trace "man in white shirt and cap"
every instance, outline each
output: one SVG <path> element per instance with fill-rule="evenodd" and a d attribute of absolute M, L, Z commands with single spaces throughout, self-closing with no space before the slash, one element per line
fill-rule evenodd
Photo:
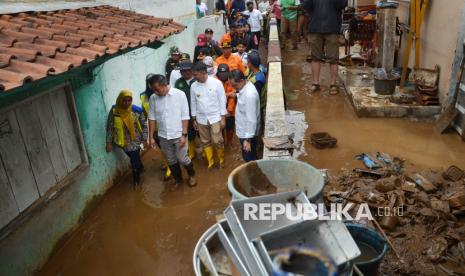
<path fill-rule="evenodd" d="M 216 152 L 220 167 L 224 167 L 224 140 L 222 135 L 222 131 L 226 124 L 225 117 L 227 115 L 226 104 L 226 98 L 224 89 L 222 83 L 217 79 L 208 75 L 207 70 L 207 66 L 202 62 L 198 62 L 194 64 L 193 71 L 194 77 L 197 81 L 191 85 L 191 115 L 196 129 L 199 133 L 201 142 L 208 162 L 208 169 L 212 168 L 215 164 L 214 159 L 214 149 Z"/>
<path fill-rule="evenodd" d="M 258 159 L 257 152 L 257 143 L 260 125 L 260 97 L 254 85 L 249 81 L 246 78 L 242 72 L 238 70 L 233 70 L 229 77 L 230 84 L 237 92 L 237 101 L 235 117 L 236 133 L 241 143 L 242 155 L 245 162 L 253 161 Z"/>
<path fill-rule="evenodd" d="M 182 173 L 180 163 L 184 166 L 189 176 L 189 186 L 192 187 L 196 185 L 195 172 L 191 159 L 188 157 L 187 148 L 188 125 L 190 119 L 188 102 L 186 96 L 183 91 L 169 86 L 165 76 L 161 75 L 154 75 L 148 80 L 150 88 L 155 92 L 150 98 L 149 105 L 149 125 L 150 145 L 153 149 L 157 147 L 154 137 L 154 130 L 158 124 L 158 134 L 160 141 L 160 147 L 166 158 L 176 184 L 169 190 L 174 191 L 182 184 Z"/>

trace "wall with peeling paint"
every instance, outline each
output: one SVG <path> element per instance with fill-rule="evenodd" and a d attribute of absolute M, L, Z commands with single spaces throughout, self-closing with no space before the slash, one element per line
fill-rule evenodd
<path fill-rule="evenodd" d="M 208 26 L 218 30 L 217 36 L 221 36 L 222 21 L 211 17 L 199 21 L 200 27 L 196 28 L 195 2 L 191 0 L 143 0 L 121 1 L 97 1 L 29 1 L 19 4 L 14 1 L 1 1 L 0 12 L 4 13 L 46 9 L 77 8 L 83 6 L 109 4 L 141 13 L 161 17 L 172 17 L 178 22 L 189 26 L 183 32 L 165 39 L 163 45 L 157 49 L 144 47 L 112 59 L 93 69 L 94 78 L 91 82 L 74 89 L 74 96 L 85 145 L 90 165 L 75 179 L 39 210 L 34 210 L 28 218 L 23 218 L 15 229 L 5 234 L 0 233 L 0 275 L 29 275 L 38 269 L 49 257 L 61 239 L 65 239 L 99 200 L 108 188 L 112 186 L 116 177 L 129 166 L 124 152 L 118 151 L 109 154 L 105 153 L 105 126 L 108 112 L 120 91 L 125 88 L 134 92 L 134 104 L 140 104 L 139 94 L 145 89 L 145 76 L 149 73 L 163 73 L 170 46 L 176 45 L 184 52 L 192 54 L 195 45 L 196 29 Z"/>

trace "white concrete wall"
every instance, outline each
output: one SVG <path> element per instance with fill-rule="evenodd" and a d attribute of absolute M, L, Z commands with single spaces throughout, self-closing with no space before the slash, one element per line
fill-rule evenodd
<path fill-rule="evenodd" d="M 138 95 L 145 89 L 145 76 L 149 73 L 159 73 L 164 74 L 164 68 L 169 52 L 169 48 L 174 45 L 178 46 L 181 51 L 193 54 L 196 38 L 195 30 L 203 31 L 208 26 L 215 30 L 217 37 L 221 35 L 222 20 L 211 17 L 203 18 L 196 26 L 195 0 L 125 0 L 69 1 L 43 1 L 31 0 L 19 4 L 12 0 L 0 0 L 0 13 L 10 13 L 28 11 L 53 10 L 107 4 L 153 16 L 173 18 L 178 22 L 188 26 L 183 32 L 165 39 L 163 45 L 157 49 L 145 47 L 111 59 L 93 71 L 96 77 L 94 82 L 74 91 L 77 99 L 78 111 L 82 111 L 81 117 L 92 118 L 91 126 L 83 124 L 83 129 L 91 129 L 86 132 L 86 148 L 93 153 L 103 151 L 104 139 L 104 126 L 107 112 L 114 103 L 117 96 L 122 89 L 128 89 L 134 92 L 134 101 L 137 105 L 141 102 Z M 32 275 L 35 270 L 45 263 L 58 241 L 67 233 L 73 230 L 78 225 L 82 212 L 93 198 L 104 193 L 111 185 L 112 179 L 103 179 L 95 176 L 100 175 L 98 170 L 92 169 L 102 165 L 108 171 L 116 171 L 114 162 L 110 162 L 106 159 L 114 160 L 117 156 L 107 155 L 103 152 L 91 159 L 90 171 L 86 175 L 86 182 L 74 183 L 62 194 L 55 198 L 36 214 L 29 217 L 24 221 L 7 237 L 2 237 L 0 244 L 0 275 Z M 88 102 L 86 97 L 96 97 L 103 97 L 104 110 L 99 100 Z M 66 204 L 67 208 L 72 205 L 72 210 L 62 208 L 61 204 Z"/>
<path fill-rule="evenodd" d="M 459 27 L 459 23 L 463 20 L 462 13 L 465 4 L 465 0 L 447 0 L 445 1 L 429 1 L 429 3 L 422 26 L 421 33 L 420 67 L 425 68 L 433 68 L 437 64 L 441 67 L 439 86 L 439 91 L 442 103 L 449 90 L 449 86 L 451 81 L 452 65 L 454 60 L 457 42 L 457 36 Z M 397 13 L 401 22 L 408 24 L 409 4 L 407 1 L 401 1 Z M 401 66 L 403 62 L 405 54 L 407 41 L 407 35 L 403 35 L 402 48 L 400 52 L 398 65 Z M 412 51 L 410 59 L 410 66 L 413 67 L 414 57 L 414 52 Z"/>
<path fill-rule="evenodd" d="M 197 35 L 201 33 L 208 27 L 214 29 L 214 39 L 220 40 L 225 31 L 222 17 L 213 15 L 196 20 L 195 0 L 101 0 L 94 1 L 78 1 L 74 2 L 64 1 L 28 1 L 18 4 L 13 1 L 8 1 L 0 4 L 0 10 L 4 13 L 27 11 L 53 10 L 69 8 L 77 8 L 85 6 L 110 5 L 148 15 L 158 17 L 172 18 L 179 23 L 186 25 L 187 29 L 177 35 L 172 36 L 164 40 L 164 44 L 158 49 L 143 47 L 125 55 L 114 58 L 94 70 L 102 75 L 104 101 L 108 111 L 114 103 L 117 96 L 122 89 L 130 89 L 134 94 L 134 104 L 140 104 L 139 94 L 145 89 L 145 76 L 150 73 L 157 73 L 164 74 L 166 61 L 169 56 L 169 47 L 178 46 L 181 51 L 193 55 Z"/>
<path fill-rule="evenodd" d="M 194 32 L 195 36 L 204 32 L 206 28 L 211 28 L 214 32 L 213 39 L 214 39 L 219 42 L 224 34 L 225 32 L 225 28 L 223 24 L 223 20 L 222 16 L 218 15 L 211 15 L 204 17 L 197 20 L 195 26 Z"/>

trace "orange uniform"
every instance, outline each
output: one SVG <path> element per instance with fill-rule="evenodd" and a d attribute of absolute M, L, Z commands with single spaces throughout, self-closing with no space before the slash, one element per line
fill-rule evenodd
<path fill-rule="evenodd" d="M 214 61 L 219 65 L 219 64 L 223 64 L 223 63 L 228 65 L 230 71 L 238 69 L 239 70 L 246 74 L 246 68 L 244 65 L 240 56 L 231 54 L 227 59 L 223 54 Z"/>
<path fill-rule="evenodd" d="M 227 110 L 229 115 L 231 116 L 235 116 L 236 102 L 236 98 L 234 97 L 228 97 L 227 95 L 235 92 L 234 88 L 231 85 L 229 81 L 227 81 L 223 83 L 223 86 L 226 94 L 227 100 Z"/>

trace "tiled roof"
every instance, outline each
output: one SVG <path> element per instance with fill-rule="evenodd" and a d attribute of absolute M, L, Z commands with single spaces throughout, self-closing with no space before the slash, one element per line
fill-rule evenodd
<path fill-rule="evenodd" d="M 99 6 L 72 10 L 63 10 L 48 12 L 21 13 L 12 15 L 0 15 L 0 91 L 6 91 L 32 81 L 40 79 L 50 75 L 57 75 L 85 63 L 89 62 L 105 55 L 112 55 L 123 49 L 136 47 L 156 41 L 183 30 L 185 26 L 174 22 L 170 19 L 158 18 L 108 6 Z"/>

